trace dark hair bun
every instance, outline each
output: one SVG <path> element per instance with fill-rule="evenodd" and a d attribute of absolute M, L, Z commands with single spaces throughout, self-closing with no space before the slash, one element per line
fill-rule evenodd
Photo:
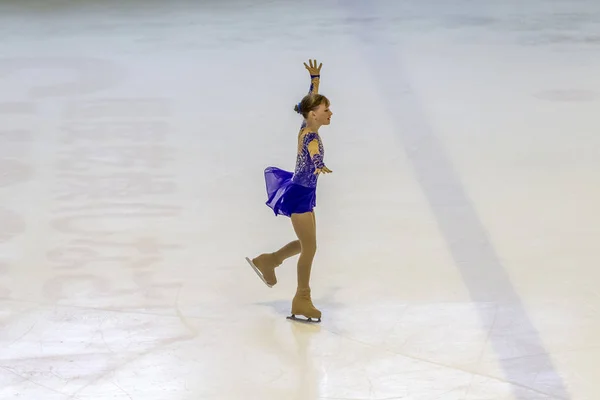
<path fill-rule="evenodd" d="M 301 110 L 300 109 L 299 104 L 296 104 L 294 107 L 294 111 L 299 114 L 301 114 Z"/>

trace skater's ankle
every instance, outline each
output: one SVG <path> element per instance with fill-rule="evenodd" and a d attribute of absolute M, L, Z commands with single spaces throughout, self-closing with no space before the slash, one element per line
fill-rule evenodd
<path fill-rule="evenodd" d="M 252 260 L 255 264 L 261 264 L 261 266 L 273 267 L 273 268 L 278 266 L 277 259 L 274 255 L 274 253 L 263 253 L 258 256 Z M 273 263 L 277 263 L 274 266 Z"/>
<path fill-rule="evenodd" d="M 268 254 L 274 264 L 274 268 L 275 268 L 279 267 L 282 263 L 283 261 L 278 257 L 277 252 L 273 253 L 270 253 Z"/>

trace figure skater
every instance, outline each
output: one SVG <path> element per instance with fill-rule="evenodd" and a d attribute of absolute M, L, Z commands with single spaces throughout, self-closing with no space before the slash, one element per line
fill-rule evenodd
<path fill-rule="evenodd" d="M 266 204 L 278 215 L 290 217 L 295 232 L 298 238 L 273 253 L 264 253 L 252 259 L 246 258 L 250 265 L 267 286 L 272 287 L 277 283 L 275 269 L 287 259 L 300 253 L 297 265 L 297 290 L 292 302 L 290 319 L 308 322 L 321 321 L 321 311 L 315 308 L 311 300 L 310 279 L 312 264 L 316 251 L 316 221 L 314 211 L 316 204 L 316 188 L 319 174 L 333 172 L 325 166 L 323 159 L 324 155 L 323 145 L 319 133 L 319 128 L 324 125 L 329 125 L 332 114 L 329 100 L 318 93 L 322 63 L 317 67 L 317 60 L 309 60 L 309 65 L 303 63 L 310 74 L 311 82 L 309 93 L 293 109 L 304 117 L 299 133 L 296 164 L 294 173 L 270 166 L 264 170 L 268 200 Z M 306 320 L 296 318 L 296 315 L 305 316 Z"/>

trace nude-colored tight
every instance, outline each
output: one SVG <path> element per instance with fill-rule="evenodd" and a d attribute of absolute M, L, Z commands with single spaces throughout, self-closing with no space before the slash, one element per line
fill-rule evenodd
<path fill-rule="evenodd" d="M 311 270 L 314 257 L 316 253 L 316 221 L 314 211 L 300 214 L 292 214 L 291 219 L 293 227 L 298 239 L 287 244 L 273 254 L 278 266 L 283 263 L 286 259 L 298 254 L 300 254 L 297 266 L 297 273 L 298 289 L 305 289 L 309 288 Z"/>

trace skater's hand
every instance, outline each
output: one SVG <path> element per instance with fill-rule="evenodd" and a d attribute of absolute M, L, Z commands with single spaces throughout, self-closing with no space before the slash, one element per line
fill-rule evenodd
<path fill-rule="evenodd" d="M 325 166 L 322 168 L 317 168 L 314 173 L 316 175 L 323 173 L 331 173 L 332 171 L 328 168 Z"/>
<path fill-rule="evenodd" d="M 305 62 L 304 65 L 309 72 L 311 76 L 320 75 L 320 71 L 322 66 L 322 63 L 321 62 L 317 68 L 317 60 L 309 60 L 309 64 L 308 66 Z"/>

